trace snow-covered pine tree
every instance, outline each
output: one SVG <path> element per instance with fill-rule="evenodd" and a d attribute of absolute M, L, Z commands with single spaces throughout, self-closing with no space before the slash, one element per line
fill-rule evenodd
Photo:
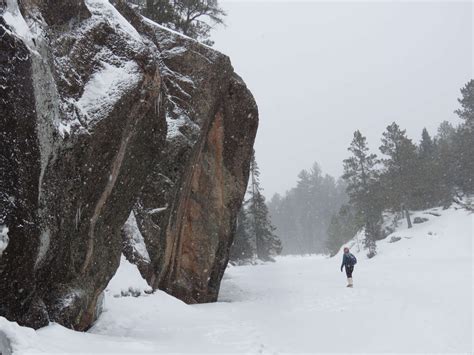
<path fill-rule="evenodd" d="M 365 239 L 365 246 L 369 251 L 368 256 L 371 257 L 376 254 L 376 240 L 381 239 L 382 231 L 381 233 L 382 210 L 380 202 L 378 186 L 378 173 L 376 167 L 378 162 L 376 154 L 370 154 L 365 137 L 358 131 L 356 131 L 350 146 L 348 150 L 352 153 L 351 157 L 344 160 L 344 171 L 343 178 L 347 184 L 347 192 L 349 196 L 351 205 L 355 208 L 360 217 L 364 222 L 366 238 Z"/>
<path fill-rule="evenodd" d="M 271 223 L 267 205 L 265 202 L 265 197 L 263 196 L 259 178 L 260 174 L 254 153 L 252 157 L 250 169 L 250 183 L 248 193 L 249 197 L 245 204 L 247 214 L 249 230 L 249 235 L 255 240 L 257 257 L 261 260 L 266 261 L 274 261 L 273 257 L 280 254 L 282 249 L 281 240 L 274 234 L 275 228 Z"/>

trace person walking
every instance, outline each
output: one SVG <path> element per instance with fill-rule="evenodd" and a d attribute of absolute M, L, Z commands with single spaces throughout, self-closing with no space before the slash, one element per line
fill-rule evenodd
<path fill-rule="evenodd" d="M 345 247 L 344 250 L 343 258 L 341 266 L 341 272 L 343 271 L 343 267 L 345 267 L 348 283 L 347 287 L 353 287 L 353 282 L 352 275 L 354 268 L 354 267 L 357 262 L 357 260 L 355 256 L 351 253 L 350 252 L 348 247 Z"/>

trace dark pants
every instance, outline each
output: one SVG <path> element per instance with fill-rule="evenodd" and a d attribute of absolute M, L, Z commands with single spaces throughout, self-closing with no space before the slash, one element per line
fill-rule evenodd
<path fill-rule="evenodd" d="M 352 278 L 352 274 L 354 269 L 354 266 L 350 266 L 346 265 L 345 267 L 347 278 Z"/>

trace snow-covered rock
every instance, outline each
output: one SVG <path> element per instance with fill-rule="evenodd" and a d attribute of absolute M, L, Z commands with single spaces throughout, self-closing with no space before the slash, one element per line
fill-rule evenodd
<path fill-rule="evenodd" d="M 258 123 L 257 105 L 242 79 L 234 72 L 228 57 L 189 38 L 168 30 L 136 14 L 122 3 L 116 6 L 128 21 L 146 38 L 154 43 L 160 50 L 160 70 L 165 88 L 166 116 L 168 132 L 162 160 L 150 168 L 151 175 L 141 192 L 134 210 L 137 223 L 146 245 L 151 260 L 150 267 L 140 262 L 138 266 L 153 288 L 163 290 L 189 303 L 211 302 L 217 300 L 220 282 L 228 260 L 228 251 L 233 239 L 235 220 L 245 192 L 249 173 L 249 163 Z"/>
<path fill-rule="evenodd" d="M 165 112 L 160 103 L 162 92 L 156 49 L 151 42 L 144 40 L 108 1 L 100 0 L 49 2 L 51 1 L 23 2 L 9 0 L 0 20 L 2 56 L 6 59 L 1 62 L 1 162 L 6 171 L 0 178 L 0 225 L 7 225 L 9 242 L 0 259 L 1 299 L 0 314 L 28 325 L 36 327 L 55 321 L 76 329 L 86 329 L 97 316 L 97 300 L 118 266 L 121 253 L 120 229 L 128 217 L 135 198 L 146 178 L 146 165 L 157 160 L 166 136 Z"/>
<path fill-rule="evenodd" d="M 101 294 L 119 266 L 124 244 L 131 246 L 149 265 L 146 276 L 149 283 L 190 302 L 215 301 L 227 260 L 228 247 L 233 239 L 233 224 L 247 183 L 249 161 L 258 121 L 257 105 L 243 82 L 234 72 L 227 57 L 207 47 L 143 19 L 120 1 L 115 5 L 107 0 L 45 0 L 25 1 L 0 1 L 0 133 L 0 223 L 2 227 L 0 267 L 0 315 L 31 327 L 41 327 L 52 321 L 73 329 L 86 330 L 98 316 Z M 135 226 L 120 233 L 134 206 Z M 122 243 L 123 236 L 132 243 Z"/>

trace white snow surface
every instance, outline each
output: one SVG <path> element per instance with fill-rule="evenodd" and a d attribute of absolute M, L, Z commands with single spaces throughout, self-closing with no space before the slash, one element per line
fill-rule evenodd
<path fill-rule="evenodd" d="M 124 93 L 133 88 L 141 81 L 141 76 L 138 65 L 134 61 L 123 62 L 119 67 L 102 61 L 102 67 L 99 71 L 95 72 L 85 86 L 83 94 L 76 104 L 76 105 L 86 117 L 88 123 L 97 118 L 106 117 L 114 107 L 119 99 L 123 97 Z"/>
<path fill-rule="evenodd" d="M 24 18 L 21 14 L 18 5 L 18 0 L 7 0 L 6 3 L 7 4 L 6 11 L 2 15 L 5 21 L 12 29 L 15 35 L 22 39 L 26 45 L 30 48 L 34 47 L 33 40 L 34 36 L 31 32 L 31 30 L 26 22 Z"/>
<path fill-rule="evenodd" d="M 167 210 L 168 207 L 166 206 L 164 207 L 156 208 L 148 210 L 147 213 L 148 214 L 156 214 L 164 211 Z"/>
<path fill-rule="evenodd" d="M 345 275 L 340 272 L 341 255 L 331 258 L 323 256 L 299 257 L 279 257 L 276 263 L 233 267 L 228 268 L 221 287 L 220 302 L 212 304 L 187 305 L 163 292 L 137 297 L 113 297 L 113 292 L 136 282 L 143 284 L 135 267 L 122 259 L 121 266 L 110 284 L 105 298 L 104 313 L 88 333 L 73 332 L 55 323 L 36 332 L 0 318 L 0 345 L 3 334 L 9 338 L 15 354 L 40 353 L 112 353 L 116 354 L 159 353 L 240 353 L 257 354 L 306 353 L 398 353 L 413 352 L 472 353 L 473 330 L 472 325 L 472 247 L 474 216 L 464 210 L 451 208 L 447 210 L 438 209 L 439 217 L 418 212 L 430 220 L 422 224 L 416 224 L 409 230 L 401 224 L 393 235 L 402 238 L 398 242 L 389 243 L 391 236 L 379 242 L 377 257 L 368 260 L 354 244 L 352 251 L 359 257 L 354 274 L 354 289 L 346 288 Z"/>
<path fill-rule="evenodd" d="M 85 3 L 91 13 L 100 17 L 104 17 L 118 30 L 130 38 L 138 42 L 139 43 L 143 44 L 143 39 L 136 29 L 130 24 L 110 2 L 109 0 L 85 0 Z"/>
<path fill-rule="evenodd" d="M 32 53 L 37 54 L 35 40 L 37 40 L 44 35 L 43 34 L 41 27 L 40 21 L 35 22 L 27 23 L 22 15 L 18 6 L 18 0 L 6 0 L 6 5 L 5 11 L 2 16 L 6 23 L 12 30 L 14 35 L 23 40 L 25 44 Z M 8 32 L 11 32 L 6 28 L 4 29 Z M 41 16 L 38 13 L 37 16 Z"/>
<path fill-rule="evenodd" d="M 150 257 L 148 252 L 146 246 L 143 236 L 140 231 L 138 226 L 134 212 L 132 211 L 129 216 L 125 224 L 124 228 L 127 229 L 128 234 L 131 235 L 131 239 L 129 241 L 131 245 L 135 252 L 139 254 L 143 260 L 150 262 Z"/>
<path fill-rule="evenodd" d="M 3 251 L 6 249 L 7 245 L 8 247 L 9 239 L 8 235 L 9 229 L 6 225 L 1 224 L 0 227 L 0 256 L 1 258 Z"/>
<path fill-rule="evenodd" d="M 107 303 L 110 297 L 117 297 L 122 295 L 123 292 L 128 293 L 130 289 L 137 291 L 143 294 L 145 290 L 146 291 L 151 291 L 151 287 L 147 283 L 141 276 L 137 267 L 126 260 L 126 259 L 122 254 L 119 268 L 105 290 L 106 296 L 105 302 Z"/>

